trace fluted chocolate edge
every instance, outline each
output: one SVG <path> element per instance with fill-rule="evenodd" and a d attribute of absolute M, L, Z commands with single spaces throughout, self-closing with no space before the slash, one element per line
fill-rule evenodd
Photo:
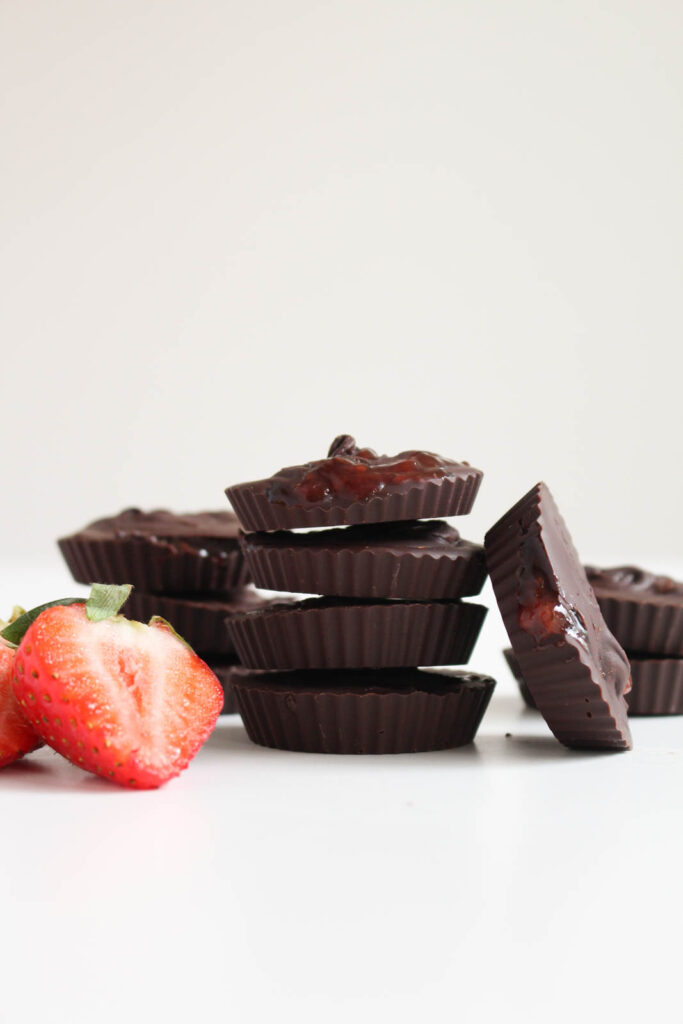
<path fill-rule="evenodd" d="M 226 494 L 244 530 L 248 532 L 317 527 L 439 518 L 467 514 L 471 511 L 484 474 L 473 467 L 467 475 L 449 479 L 423 481 L 411 487 L 372 498 L 364 502 L 358 501 L 346 506 L 335 504 L 324 507 L 299 507 L 269 501 L 267 495 L 267 481 L 239 484 L 226 489 Z"/>
<path fill-rule="evenodd" d="M 130 538 L 110 539 L 94 539 L 75 535 L 58 540 L 58 546 L 75 580 L 81 583 L 129 583 L 149 593 L 202 593 L 225 594 L 248 582 L 248 573 L 242 552 L 237 545 L 222 558 L 200 554 L 200 550 L 186 546 L 169 554 L 169 546 Z"/>
<path fill-rule="evenodd" d="M 451 691 L 436 693 L 415 689 L 391 692 L 325 691 L 269 689 L 266 683 L 246 676 L 235 681 L 234 690 L 245 727 L 251 740 L 262 746 L 291 751 L 334 754 L 369 754 L 414 753 L 454 748 L 470 743 L 474 739 L 495 687 L 495 681 L 488 677 L 469 677 L 470 682 L 455 683 Z"/>
<path fill-rule="evenodd" d="M 477 604 L 454 602 L 428 603 L 402 602 L 382 604 L 347 604 L 305 609 L 298 605 L 235 616 L 228 621 L 228 630 L 241 663 L 252 669 L 326 669 L 404 667 L 467 664 L 487 612 L 485 607 Z"/>
<path fill-rule="evenodd" d="M 487 575 L 483 547 L 469 543 L 455 554 L 441 555 L 429 553 L 417 554 L 369 547 L 358 552 L 341 546 L 321 548 L 294 547 L 283 541 L 282 545 L 257 545 L 246 542 L 243 549 L 248 570 L 256 585 L 265 589 L 331 596 L 424 601 L 456 598 L 478 594 L 481 590 Z"/>

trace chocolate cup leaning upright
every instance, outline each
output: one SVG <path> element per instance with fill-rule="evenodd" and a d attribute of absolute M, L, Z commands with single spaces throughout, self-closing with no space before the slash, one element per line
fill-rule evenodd
<path fill-rule="evenodd" d="M 663 656 L 683 657 L 683 583 L 631 566 L 607 569 L 585 568 L 608 627 L 626 650 Z"/>
<path fill-rule="evenodd" d="M 465 672 L 404 669 L 389 671 L 264 673 L 240 675 L 233 685 L 240 712 L 250 739 L 260 745 L 284 750 L 328 754 L 373 754 L 412 753 L 454 748 L 472 742 L 496 685 L 494 679 Z"/>
<path fill-rule="evenodd" d="M 226 625 L 229 616 L 266 607 L 270 602 L 249 587 L 229 597 L 221 598 L 194 596 L 190 598 L 149 594 L 134 590 L 126 601 L 123 612 L 128 618 L 146 622 L 155 614 L 167 620 L 184 640 L 205 660 L 210 663 L 212 656 L 234 656 L 236 652 Z"/>
<path fill-rule="evenodd" d="M 225 490 L 245 532 L 267 531 L 439 518 L 470 513 L 482 479 L 482 472 L 466 463 L 459 463 L 425 451 L 405 451 L 396 456 L 379 456 L 371 449 L 357 447 L 353 437 L 342 435 L 333 441 L 326 459 L 283 469 L 270 478 L 236 485 Z"/>
<path fill-rule="evenodd" d="M 227 623 L 231 638 L 241 663 L 247 668 L 276 670 L 383 668 L 467 664 L 488 609 L 478 604 L 442 601 L 428 602 L 358 601 L 351 602 L 334 598 L 312 598 L 299 602 L 273 602 L 266 608 L 232 616 Z"/>
<path fill-rule="evenodd" d="M 202 593 L 225 594 L 243 585 L 247 580 L 244 560 L 238 544 L 239 523 L 232 512 L 224 511 L 176 514 L 162 509 L 146 512 L 131 507 L 114 516 L 95 521 L 79 531 L 57 542 L 75 580 L 85 584 L 97 583 L 130 583 L 146 592 L 159 593 Z"/>
<path fill-rule="evenodd" d="M 494 591 L 520 670 L 535 703 L 558 740 L 572 749 L 624 750 L 632 748 L 625 696 L 631 686 L 629 659 L 607 627 L 564 522 L 546 485 L 540 482 L 490 529 L 485 538 L 486 557 Z"/>
<path fill-rule="evenodd" d="M 453 599 L 479 593 L 487 576 L 483 547 L 460 538 L 458 531 L 444 522 L 437 520 L 355 526 L 303 533 L 283 532 L 246 534 L 239 538 L 249 572 L 257 586 L 272 590 L 346 597 L 415 600 Z"/>

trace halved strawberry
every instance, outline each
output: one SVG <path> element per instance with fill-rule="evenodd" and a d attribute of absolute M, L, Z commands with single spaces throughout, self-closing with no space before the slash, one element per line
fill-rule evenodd
<path fill-rule="evenodd" d="M 35 730 L 50 746 L 80 767 L 126 787 L 155 788 L 184 770 L 213 729 L 223 702 L 222 689 L 214 674 L 164 620 L 153 619 L 147 626 L 115 614 L 102 615 L 102 607 L 81 604 L 59 605 L 45 609 L 27 630 L 15 655 L 14 691 Z"/>
<path fill-rule="evenodd" d="M 42 740 L 23 715 L 22 710 L 12 688 L 13 671 L 16 649 L 0 639 L 0 769 L 41 746 Z"/>

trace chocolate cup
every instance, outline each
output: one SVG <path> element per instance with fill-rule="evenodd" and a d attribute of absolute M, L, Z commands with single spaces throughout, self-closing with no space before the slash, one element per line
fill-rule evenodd
<path fill-rule="evenodd" d="M 457 531 L 440 521 L 352 527 L 296 534 L 285 532 L 249 534 L 239 539 L 250 574 L 258 586 L 270 590 L 373 599 L 428 600 L 451 599 L 478 594 L 487 578 L 483 547 L 461 539 Z"/>
<path fill-rule="evenodd" d="M 643 657 L 629 653 L 631 665 L 633 686 L 626 698 L 631 716 L 663 716 L 683 714 L 683 658 L 671 658 Z"/>
<path fill-rule="evenodd" d="M 683 602 L 680 595 L 670 600 L 665 596 L 649 595 L 629 596 L 623 593 L 599 589 L 594 585 L 595 593 L 603 615 L 610 630 L 624 647 L 630 651 L 664 656 L 683 657 Z"/>
<path fill-rule="evenodd" d="M 538 710 L 537 706 L 521 673 L 519 664 L 512 648 L 506 648 L 502 652 L 510 670 L 516 681 L 523 700 L 527 707 L 533 710 Z"/>
<path fill-rule="evenodd" d="M 472 509 L 483 475 L 481 471 L 464 465 L 458 477 L 418 482 L 407 482 L 387 489 L 382 494 L 365 501 L 356 501 L 346 505 L 332 502 L 328 505 L 309 506 L 303 507 L 270 501 L 268 496 L 272 481 L 268 479 L 240 484 L 227 488 L 226 493 L 245 532 L 284 530 L 438 518 L 468 514 Z"/>
<path fill-rule="evenodd" d="M 522 675 L 532 697 L 557 739 L 570 748 L 614 751 L 630 749 L 632 744 L 624 695 L 630 687 L 630 668 L 627 657 L 608 629 L 563 520 L 545 483 L 534 486 L 486 535 L 485 546 L 488 567 L 496 598 Z"/>
<path fill-rule="evenodd" d="M 233 683 L 240 712 L 250 739 L 259 745 L 289 751 L 338 754 L 388 754 L 421 752 L 454 748 L 472 742 L 496 685 L 493 679 L 464 672 L 437 672 L 410 669 L 395 671 L 365 672 L 308 672 L 245 674 Z"/>
<path fill-rule="evenodd" d="M 213 656 L 235 656 L 235 648 L 225 623 L 231 615 L 266 606 L 269 602 L 248 587 L 226 598 L 215 599 L 210 597 L 202 598 L 155 595 L 133 590 L 124 607 L 124 614 L 129 618 L 145 622 L 155 615 L 165 618 L 187 643 L 207 661 Z"/>
<path fill-rule="evenodd" d="M 226 510 L 192 513 L 174 513 L 164 509 L 146 511 L 129 507 L 116 515 L 95 521 L 79 531 L 58 541 L 60 549 L 75 579 L 83 583 L 130 583 L 148 593 L 201 593 L 224 594 L 246 583 L 246 571 L 237 540 L 239 525 L 234 513 Z"/>
<path fill-rule="evenodd" d="M 332 598 L 315 598 L 286 605 L 275 603 L 267 609 L 233 617 L 228 623 L 228 629 L 241 663 L 250 669 L 276 669 L 280 670 L 382 668 L 464 664 L 468 661 L 487 611 L 483 606 L 471 603 L 447 602 L 364 602 L 350 603 Z"/>
<path fill-rule="evenodd" d="M 185 542 L 160 540 L 148 538 L 90 539 L 77 534 L 57 541 L 59 548 L 75 580 L 87 585 L 93 583 L 130 583 L 150 593 L 204 593 L 225 594 L 246 584 L 249 579 L 243 556 L 236 542 L 233 550 L 226 550 L 220 555 L 212 555 L 206 548 L 193 546 Z"/>

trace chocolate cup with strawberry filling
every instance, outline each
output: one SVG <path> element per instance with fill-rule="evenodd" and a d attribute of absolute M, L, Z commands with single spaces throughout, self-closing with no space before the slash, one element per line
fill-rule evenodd
<path fill-rule="evenodd" d="M 239 522 L 231 511 L 221 511 L 178 514 L 162 509 L 146 512 L 131 507 L 115 516 L 98 520 L 57 542 L 75 580 L 84 583 L 130 583 L 146 592 L 183 594 L 198 593 L 225 594 L 247 583 L 247 573 L 238 543 Z"/>
<path fill-rule="evenodd" d="M 386 671 L 259 673 L 246 673 L 235 679 L 233 686 L 241 715 L 250 739 L 260 745 L 283 750 L 331 754 L 388 754 L 422 752 L 453 748 L 472 742 L 495 687 L 495 681 L 488 677 L 460 671 L 402 669 Z"/>
<path fill-rule="evenodd" d="M 466 664 L 486 616 L 486 608 L 478 604 L 442 601 L 438 602 L 348 601 L 332 598 L 312 598 L 298 602 L 275 602 L 262 609 L 232 616 L 227 623 L 231 638 L 241 663 L 249 668 L 280 670 L 382 668 Z"/>
<path fill-rule="evenodd" d="M 624 566 L 610 569 L 585 568 L 608 626 L 622 645 L 630 651 L 660 656 L 683 657 L 683 583 L 631 566 Z"/>
<path fill-rule="evenodd" d="M 270 531 L 437 518 L 466 514 L 471 511 L 483 474 L 465 462 L 457 462 L 426 451 L 405 451 L 396 456 L 377 455 L 371 448 L 358 448 L 350 435 L 342 435 L 333 441 L 326 459 L 286 468 L 269 478 L 228 487 L 226 493 L 245 531 Z"/>
<path fill-rule="evenodd" d="M 303 533 L 279 532 L 241 535 L 240 542 L 250 574 L 257 586 L 272 590 L 346 597 L 415 600 L 451 599 L 479 593 L 487 576 L 483 547 L 462 539 L 457 530 L 442 521 L 428 521 L 356 526 Z"/>
<path fill-rule="evenodd" d="M 153 616 L 157 615 L 167 620 L 181 637 L 205 660 L 210 661 L 212 656 L 235 656 L 236 652 L 225 622 L 231 616 L 267 607 L 271 602 L 251 588 L 245 588 L 227 598 L 200 597 L 195 595 L 188 597 L 148 594 L 134 589 L 123 608 L 126 617 L 146 622 Z"/>
<path fill-rule="evenodd" d="M 547 486 L 540 482 L 485 534 L 486 557 L 494 591 L 522 676 L 535 703 L 558 740 L 570 748 L 619 751 L 632 748 L 625 696 L 631 688 L 630 667 L 626 655 L 607 627 L 567 529 Z"/>

